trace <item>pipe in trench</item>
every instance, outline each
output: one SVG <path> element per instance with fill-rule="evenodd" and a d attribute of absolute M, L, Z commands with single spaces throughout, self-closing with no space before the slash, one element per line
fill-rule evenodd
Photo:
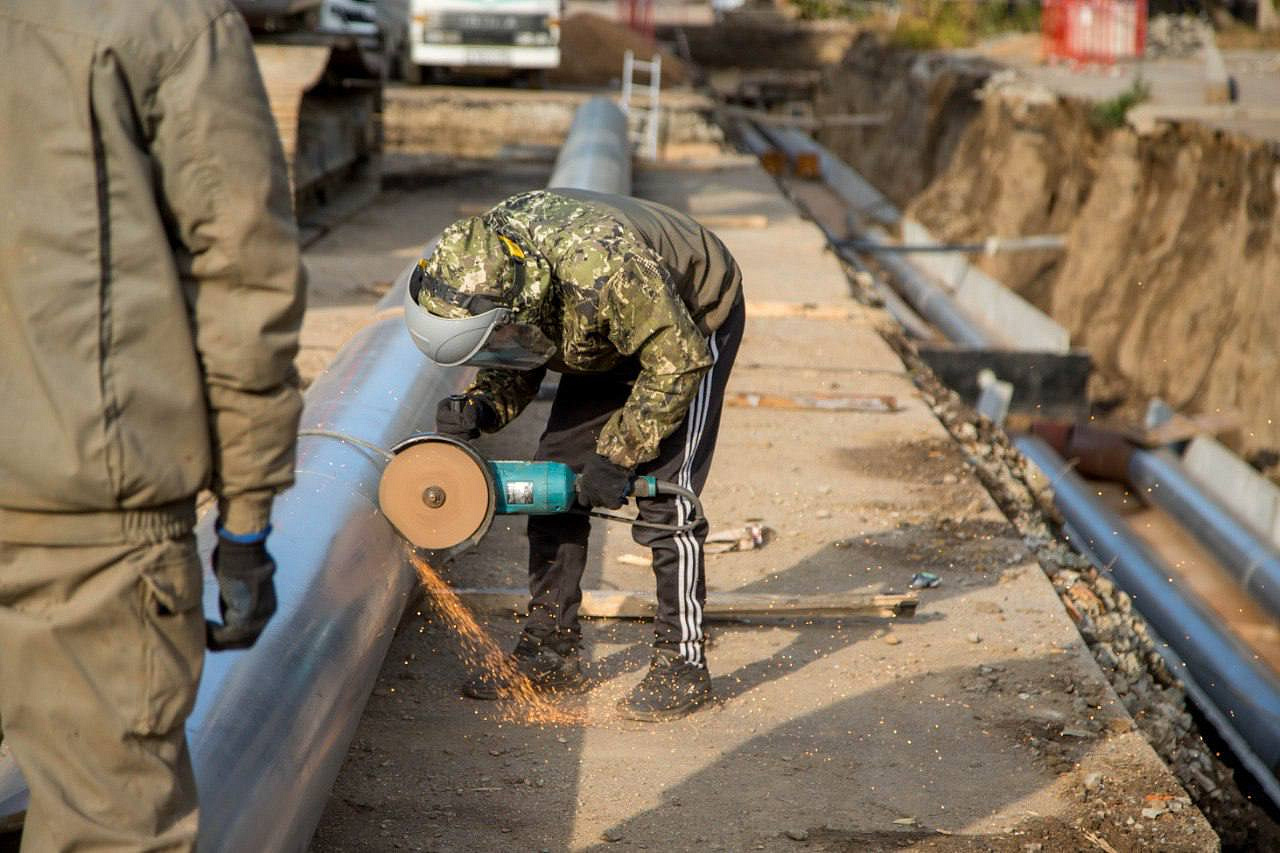
<path fill-rule="evenodd" d="M 1223 734 L 1263 783 L 1280 768 L 1280 682 L 1212 617 L 1165 580 L 1170 576 L 1155 553 L 1128 531 L 1126 525 L 1096 501 L 1082 479 L 1064 466 L 1062 459 L 1038 437 L 1015 437 L 1014 444 L 1054 481 L 1055 499 L 1071 527 L 1083 535 L 1092 559 L 1110 570 L 1146 619 L 1176 653 L 1175 671 L 1185 672 L 1195 684 L 1194 693 L 1212 700 L 1216 726 L 1236 729 Z M 1138 450 L 1129 460 L 1129 479 L 1187 527 L 1239 577 L 1244 586 L 1271 609 L 1280 597 L 1280 563 L 1270 545 L 1262 544 L 1227 510 L 1202 494 L 1171 455 Z M 917 309 L 955 342 L 980 348 L 997 344 L 994 336 L 954 304 L 945 292 L 917 272 L 898 252 L 877 252 L 877 262 L 897 280 Z M 891 226 L 899 215 L 862 177 L 805 134 L 795 130 L 767 128 L 764 133 L 791 156 L 802 149 L 818 153 L 826 183 L 853 209 Z M 854 237 L 888 249 L 893 245 L 881 229 L 872 228 Z"/>
<path fill-rule="evenodd" d="M 1128 467 L 1128 480 L 1140 494 L 1167 512 L 1192 533 L 1213 554 L 1250 596 L 1275 617 L 1280 618 L 1280 551 L 1228 508 L 1202 491 L 1176 456 L 1168 450 L 1149 451 L 1140 450 L 1132 454 Z"/>
<path fill-rule="evenodd" d="M 746 121 L 740 121 L 735 125 L 743 145 L 754 155 L 758 158 L 763 158 L 768 155 L 774 154 L 777 150 L 754 125 Z"/>
<path fill-rule="evenodd" d="M 933 282 L 900 254 L 895 253 L 876 254 L 876 261 L 898 284 L 907 298 L 919 313 L 938 327 L 949 340 L 961 346 L 982 349 L 1001 347 L 1004 343 L 958 305 L 944 289 Z M 893 245 L 881 229 L 873 228 L 865 231 L 856 231 L 857 239 L 876 245 L 888 246 Z"/>
<path fill-rule="evenodd" d="M 981 349 L 1002 346 L 1000 338 L 963 310 L 944 289 L 929 279 L 899 253 L 877 252 L 876 261 L 898 284 L 904 295 L 918 313 L 934 324 L 949 340 L 962 346 Z M 896 224 L 901 218 L 899 211 L 857 173 L 806 134 L 795 129 L 768 127 L 759 130 L 791 158 L 801 153 L 809 153 L 818 156 L 824 181 L 850 208 L 887 224 Z M 884 231 L 874 227 L 867 229 L 855 227 L 851 221 L 850 229 L 855 240 L 879 247 L 893 246 Z"/>
<path fill-rule="evenodd" d="M 1153 629 L 1178 658 L 1172 668 L 1175 675 L 1186 675 L 1225 713 L 1219 718 L 1229 723 L 1234 732 L 1224 733 L 1234 744 L 1247 743 L 1246 764 L 1253 763 L 1255 773 L 1274 775 L 1280 768 L 1280 681 L 1197 603 L 1182 595 L 1159 556 L 1135 535 L 1131 529 L 1098 501 L 1088 485 L 1042 438 L 1026 435 L 1014 438 L 1014 445 L 1044 472 L 1051 483 L 1055 502 L 1070 526 L 1081 538 L 1078 542 L 1100 569 L 1110 572 Z"/>
<path fill-rule="evenodd" d="M 400 539 L 378 510 L 377 489 L 384 459 L 354 444 L 317 436 L 299 437 L 296 484 L 275 500 L 271 549 L 277 561 L 278 611 L 252 650 L 208 654 L 196 706 L 186 725 L 202 810 L 199 847 L 202 851 L 305 850 L 325 805 L 415 582 Z M 436 401 L 465 387 L 473 371 L 427 364 L 405 331 L 398 303 L 412 266 L 401 274 L 372 322 L 357 333 L 308 392 L 300 428 L 332 430 L 386 448 L 409 434 L 433 428 Z M 597 97 L 580 108 L 557 163 L 559 185 L 624 194 L 631 192 L 625 117 L 610 100 Z M 206 568 L 204 610 L 213 619 L 218 615 L 217 590 L 206 563 L 215 540 L 212 516 L 206 515 L 196 530 Z M 0 762 L 0 792 L 9 795 L 5 802 L 25 807 L 25 790 L 13 785 L 17 767 Z"/>
<path fill-rule="evenodd" d="M 761 132 L 783 151 L 792 163 L 800 154 L 816 155 L 823 180 L 856 212 L 890 228 L 896 227 L 902 218 L 901 213 L 894 204 L 842 160 L 803 131 L 795 128 L 766 126 L 760 126 Z"/>
<path fill-rule="evenodd" d="M 1137 447 L 1121 434 L 1085 423 L 1041 421 L 1032 423 L 1031 432 L 1043 439 L 1061 456 L 1071 459 L 1076 470 L 1084 476 L 1125 483 L 1149 503 L 1155 504 L 1175 519 L 1201 543 L 1250 595 L 1272 614 L 1280 619 L 1280 550 L 1213 496 L 1205 492 L 1175 454 L 1168 450 L 1147 450 Z"/>
<path fill-rule="evenodd" d="M 1018 437 L 1014 444 L 1058 482 L 1068 483 L 1079 494 L 1072 504 L 1078 516 L 1061 507 L 1073 527 L 1085 534 L 1102 566 L 1107 564 L 1155 630 L 1168 639 L 1205 694 L 1229 714 L 1251 749 L 1273 774 L 1280 765 L 1280 688 L 1273 674 L 1252 661 L 1251 655 L 1221 627 L 1213 616 L 1199 609 L 1164 580 L 1170 573 L 1161 571 L 1159 558 L 1130 533 L 1126 538 L 1117 532 L 1125 524 L 1095 502 L 1077 475 L 1064 471 L 1060 457 L 1037 437 Z M 1280 559 L 1272 548 L 1261 542 L 1227 510 L 1201 493 L 1171 455 L 1138 450 L 1129 461 L 1129 479 L 1194 533 L 1272 613 L 1280 612 Z M 896 252 L 878 253 L 877 261 L 900 283 L 920 313 L 935 323 L 953 342 L 984 348 L 995 343 L 988 333 Z M 832 174 L 850 170 L 843 163 L 829 164 L 823 159 L 824 174 L 834 190 L 856 210 L 866 203 L 865 193 L 831 181 Z M 891 245 L 878 228 L 858 236 L 874 244 Z M 1177 614 L 1195 620 L 1180 630 Z M 1214 660 L 1225 661 L 1221 674 L 1215 669 Z M 781 137 L 770 132 L 770 137 L 781 144 Z"/>

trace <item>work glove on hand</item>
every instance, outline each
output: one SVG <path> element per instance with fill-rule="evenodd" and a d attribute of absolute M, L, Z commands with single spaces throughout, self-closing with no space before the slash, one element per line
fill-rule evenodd
<path fill-rule="evenodd" d="M 593 454 L 586 463 L 576 482 L 577 502 L 585 506 L 617 509 L 625 504 L 634 474 L 632 469 L 618 465 L 598 454 Z"/>
<path fill-rule="evenodd" d="M 220 529 L 212 558 L 213 571 L 219 585 L 219 601 L 222 624 L 206 620 L 206 647 L 212 651 L 251 648 L 276 610 L 277 601 L 272 578 L 276 567 L 265 546 L 266 535 L 254 542 L 235 541 Z"/>
<path fill-rule="evenodd" d="M 491 405 L 481 398 L 467 395 L 453 395 L 440 401 L 437 408 L 436 421 L 436 432 L 451 437 L 467 440 L 478 438 L 484 430 L 496 422 L 497 416 Z"/>

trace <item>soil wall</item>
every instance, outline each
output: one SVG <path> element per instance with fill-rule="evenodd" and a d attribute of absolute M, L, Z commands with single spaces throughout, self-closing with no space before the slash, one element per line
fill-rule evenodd
<path fill-rule="evenodd" d="M 688 24 L 658 26 L 656 36 L 664 42 L 679 44 L 682 38 L 691 58 L 698 66 L 708 69 L 731 68 L 771 69 L 818 69 L 839 63 L 852 44 L 859 31 L 854 24 L 831 21 L 793 21 L 774 15 L 755 16 L 744 14 L 731 14 L 719 23 L 698 25 Z"/>
<path fill-rule="evenodd" d="M 1275 215 L 1280 187 L 1280 146 L 1190 124 L 1160 125 L 1150 134 L 1098 125 L 1091 104 L 1058 97 L 997 76 L 983 89 L 990 67 L 978 61 L 901 54 L 863 39 L 825 79 L 818 112 L 889 108 L 890 122 L 879 130 L 829 131 L 823 139 L 941 239 L 955 240 L 1046 233 L 1066 234 L 1067 252 L 999 255 L 979 262 L 986 270 L 1034 302 L 1070 330 L 1074 344 L 1090 350 L 1096 362 L 1093 396 L 1138 408 L 1157 395 L 1188 413 L 1238 408 L 1245 420 L 1238 444 L 1243 451 L 1280 447 L 1280 219 Z"/>

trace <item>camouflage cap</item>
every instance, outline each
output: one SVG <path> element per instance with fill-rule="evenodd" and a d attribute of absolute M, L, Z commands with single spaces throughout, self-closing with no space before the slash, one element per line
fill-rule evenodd
<path fill-rule="evenodd" d="M 425 274 L 439 279 L 461 294 L 486 296 L 497 302 L 510 306 L 515 296 L 516 282 L 515 265 L 512 261 L 512 244 L 489 229 L 480 217 L 470 217 L 453 223 L 443 231 L 432 254 L 418 264 Z M 444 317 L 454 315 L 457 310 L 456 306 L 445 307 L 431 304 L 440 301 L 429 297 L 425 288 L 422 294 L 422 305 Z"/>

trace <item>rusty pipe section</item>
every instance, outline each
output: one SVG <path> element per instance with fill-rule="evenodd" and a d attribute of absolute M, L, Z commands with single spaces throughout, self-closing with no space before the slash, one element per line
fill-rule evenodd
<path fill-rule="evenodd" d="M 200 851 L 305 850 L 316 827 L 415 582 L 400 539 L 378 509 L 377 490 L 385 457 L 353 443 L 326 436 L 300 436 L 295 485 L 275 500 L 270 548 L 277 561 L 278 611 L 253 649 L 208 655 L 195 709 L 186 725 L 202 810 Z M 342 434 L 386 449 L 411 433 L 433 429 L 436 401 L 465 387 L 472 370 L 436 367 L 425 361 L 406 332 L 399 303 L 412 266 L 402 273 L 371 321 L 348 342 L 308 392 L 300 428 Z M 595 100 L 580 108 L 559 161 L 581 188 L 630 193 L 630 163 L 616 160 L 627 149 L 626 128 L 615 105 Z M 0 825 L 25 805 L 26 790 L 12 761 L 0 753 Z M 212 517 L 206 516 L 196 530 L 206 568 L 204 611 L 217 616 L 217 590 L 206 563 L 215 540 Z M 601 157 L 608 163 L 579 162 Z"/>
<path fill-rule="evenodd" d="M 1280 619 L 1280 550 L 1227 507 L 1202 490 L 1174 453 L 1164 449 L 1143 449 L 1118 433 L 1084 424 L 1041 421 L 1032 423 L 1031 432 L 1048 443 L 1058 454 L 1070 461 L 1079 473 L 1092 478 L 1125 483 L 1146 502 L 1157 506 L 1175 519 L 1196 538 L 1251 597 L 1276 617 Z"/>
<path fill-rule="evenodd" d="M 1212 553 L 1240 586 L 1275 618 L 1280 619 L 1280 550 L 1227 507 L 1203 491 L 1177 457 L 1168 450 L 1143 450 L 1133 454 L 1128 467 L 1128 480 L 1139 494 L 1172 516 Z"/>
<path fill-rule="evenodd" d="M 1095 497 L 1093 488 L 1041 436 L 1027 435 L 1014 438 L 1014 446 L 1039 468 L 1050 481 L 1056 505 L 1076 535 L 1073 541 L 1101 571 L 1110 573 L 1158 635 L 1157 649 L 1169 655 L 1170 670 L 1211 703 L 1215 726 L 1274 798 L 1280 799 L 1273 777 L 1280 769 L 1280 680 L 1233 637 L 1209 611 L 1168 581 L 1171 572 L 1158 555 L 1138 537 L 1125 522 L 1109 510 Z"/>
<path fill-rule="evenodd" d="M 1085 424 L 1060 421 L 1034 421 L 1030 427 L 1030 432 L 1044 441 L 1058 454 L 1069 461 L 1077 472 L 1087 477 L 1116 482 L 1127 482 L 1130 459 L 1138 448 L 1119 433 Z"/>

